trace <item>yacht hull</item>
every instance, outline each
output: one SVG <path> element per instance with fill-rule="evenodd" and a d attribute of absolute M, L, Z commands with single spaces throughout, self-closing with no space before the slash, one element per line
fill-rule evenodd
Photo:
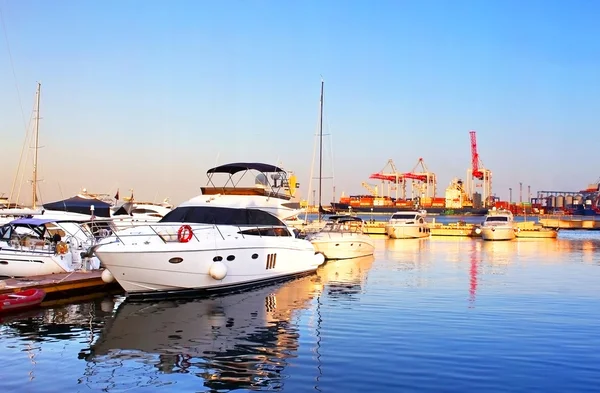
<path fill-rule="evenodd" d="M 348 259 L 374 255 L 374 245 L 372 240 L 366 235 L 355 236 L 347 233 L 340 234 L 332 233 L 320 233 L 309 238 L 316 251 L 323 254 L 327 260 Z"/>
<path fill-rule="evenodd" d="M 385 229 L 386 233 L 390 238 L 395 239 L 409 239 L 430 237 L 430 232 L 429 228 L 425 225 L 386 225 Z"/>
<path fill-rule="evenodd" d="M 307 241 L 290 237 L 285 240 L 254 236 L 246 236 L 232 239 L 187 243 L 167 243 L 159 247 L 153 244 L 128 246 L 121 243 L 114 243 L 101 246 L 96 250 L 96 254 L 104 265 L 128 294 L 134 296 L 151 296 L 160 293 L 172 293 L 198 290 L 213 292 L 251 285 L 255 283 L 277 280 L 292 276 L 314 272 L 323 261 L 322 256 L 316 255 L 313 247 Z"/>
<path fill-rule="evenodd" d="M 18 250 L 2 249 L 0 252 L 0 276 L 17 277 L 27 277 L 71 272 L 82 268 L 82 260 L 80 256 L 69 253 L 62 255 L 46 252 L 41 252 Z M 100 266 L 100 261 L 95 257 L 91 257 L 87 263 L 89 269 L 98 269 Z M 80 252 L 76 249 L 74 253 Z"/>
<path fill-rule="evenodd" d="M 17 277 L 26 277 L 51 274 L 64 273 L 68 271 L 63 267 L 65 261 L 56 261 L 62 257 L 48 253 L 43 253 L 16 251 L 12 252 L 3 250 L 0 253 L 0 276 Z M 67 255 L 62 258 L 70 259 L 71 255 Z M 67 262 L 70 266 L 70 261 Z"/>
<path fill-rule="evenodd" d="M 497 226 L 489 227 L 481 227 L 481 236 L 483 240 L 493 241 L 512 240 L 516 238 L 515 229 L 512 227 Z"/>

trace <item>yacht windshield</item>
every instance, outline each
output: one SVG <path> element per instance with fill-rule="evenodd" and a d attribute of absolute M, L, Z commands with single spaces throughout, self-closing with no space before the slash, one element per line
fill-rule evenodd
<path fill-rule="evenodd" d="M 414 220 L 418 217 L 414 214 L 394 214 L 391 218 L 391 219 L 406 220 Z"/>
<path fill-rule="evenodd" d="M 491 217 L 487 217 L 486 222 L 508 222 L 508 217 L 504 216 L 489 216 Z"/>
<path fill-rule="evenodd" d="M 179 223 L 185 222 L 190 223 L 224 225 L 251 226 L 286 226 L 278 218 L 264 211 L 255 209 L 243 209 L 222 207 L 194 206 L 187 206 L 185 207 L 178 207 L 166 214 L 159 222 L 164 223 L 170 223 L 174 222 Z"/>

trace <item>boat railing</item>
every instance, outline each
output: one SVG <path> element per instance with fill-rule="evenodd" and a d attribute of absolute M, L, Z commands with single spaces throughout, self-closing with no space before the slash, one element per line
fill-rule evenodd
<path fill-rule="evenodd" d="M 181 233 L 186 232 L 184 235 L 188 242 L 193 239 L 197 242 L 202 242 L 197 233 L 209 230 L 215 230 L 223 241 L 227 238 L 221 229 L 223 225 L 207 224 L 191 224 L 167 222 L 142 225 L 145 229 L 149 227 L 150 231 L 135 233 L 122 233 L 122 231 L 116 231 L 112 233 L 116 242 L 125 243 L 122 239 L 135 237 L 140 238 L 148 238 L 148 236 L 157 237 L 161 239 L 163 243 L 181 242 L 180 239 Z M 271 237 L 295 237 L 295 233 L 288 227 L 284 225 L 226 225 L 229 227 L 233 227 L 237 228 L 236 234 L 241 235 L 243 239 L 248 236 Z"/>

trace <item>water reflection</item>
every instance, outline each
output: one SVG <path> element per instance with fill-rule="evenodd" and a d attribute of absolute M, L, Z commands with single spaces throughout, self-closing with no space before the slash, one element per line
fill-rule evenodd
<path fill-rule="evenodd" d="M 189 301 L 177 300 L 149 303 L 124 301 L 118 308 L 115 317 L 108 321 L 100 337 L 85 356 L 88 363 L 82 382 L 107 391 L 135 386 L 155 386 L 157 373 L 172 375 L 172 381 L 182 383 L 183 374 L 201 378 L 205 387 L 216 390 L 249 389 L 279 389 L 284 383 L 283 371 L 291 359 L 296 358 L 299 345 L 300 331 L 295 317 L 299 311 L 310 308 L 315 300 L 318 314 L 321 297 L 338 298 L 351 298 L 360 292 L 373 261 L 373 256 L 351 260 L 329 262 L 318 270 L 316 274 L 281 284 L 233 294 Z M 322 318 L 319 314 L 312 328 L 318 329 Z M 126 371 L 135 367 L 136 380 Z"/>

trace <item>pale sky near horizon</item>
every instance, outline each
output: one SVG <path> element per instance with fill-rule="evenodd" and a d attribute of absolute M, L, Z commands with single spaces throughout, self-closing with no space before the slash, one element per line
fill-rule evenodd
<path fill-rule="evenodd" d="M 479 152 L 484 165 L 493 171 L 493 192 L 506 201 L 511 187 L 517 201 L 519 182 L 536 190 L 580 190 L 600 177 L 597 128 L 600 85 L 600 3 L 585 1 L 532 0 L 528 1 L 267 1 L 64 1 L 0 0 L 2 16 L 0 77 L 0 151 L 4 164 L 0 177 L 0 193 L 10 193 L 34 100 L 36 81 L 42 82 L 39 164 L 41 199 L 47 202 L 76 194 L 81 188 L 125 196 L 133 187 L 137 199 L 160 200 L 168 196 L 175 204 L 195 196 L 206 182 L 206 170 L 216 164 L 240 161 L 276 162 L 297 173 L 301 185 L 300 194 L 306 199 L 318 116 L 320 80 L 325 79 L 325 116 L 326 150 L 325 175 L 335 177 L 336 194 L 367 194 L 360 182 L 377 183 L 368 176 L 381 170 L 391 157 L 400 171 L 409 172 L 421 156 L 437 176 L 439 197 L 454 176 L 464 178 L 470 163 L 469 129 L 477 130 Z M 21 202 L 30 203 L 29 183 L 22 186 Z M 324 181 L 324 200 L 331 200 L 331 181 Z M 31 148 L 29 154 L 24 181 L 31 178 Z"/>

